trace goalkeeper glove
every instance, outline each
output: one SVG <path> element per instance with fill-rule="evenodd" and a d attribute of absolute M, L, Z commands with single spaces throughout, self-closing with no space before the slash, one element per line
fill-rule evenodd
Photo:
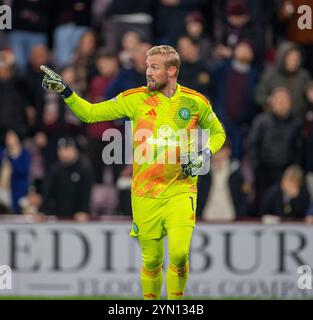
<path fill-rule="evenodd" d="M 45 74 L 42 83 L 42 87 L 45 89 L 49 89 L 54 91 L 58 93 L 64 98 L 68 98 L 73 92 L 70 88 L 63 80 L 60 76 L 48 67 L 44 65 L 41 65 L 40 68 Z"/>
<path fill-rule="evenodd" d="M 199 175 L 204 175 L 208 173 L 210 169 L 210 160 L 212 156 L 212 154 L 209 148 L 204 148 L 203 150 L 198 153 L 189 153 L 181 157 L 181 165 L 183 173 L 187 176 L 191 176 L 193 177 Z"/>

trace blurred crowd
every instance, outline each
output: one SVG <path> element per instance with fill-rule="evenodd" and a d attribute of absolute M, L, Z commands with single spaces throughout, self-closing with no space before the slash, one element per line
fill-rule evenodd
<path fill-rule="evenodd" d="M 102 160 L 102 150 L 110 141 L 102 141 L 103 131 L 112 128 L 124 130 L 124 120 L 83 125 L 70 111 L 59 96 L 41 88 L 42 75 L 40 65 L 49 65 L 60 74 L 73 90 L 92 103 L 112 98 L 122 91 L 145 84 L 146 51 L 153 45 L 168 44 L 178 49 L 182 62 L 178 83 L 207 95 L 226 130 L 228 139 L 221 151 L 213 157 L 210 174 L 199 177 L 197 213 L 198 218 L 206 220 L 233 220 L 276 218 L 282 220 L 298 220 L 313 223 L 313 30 L 299 29 L 297 8 L 303 1 L 293 0 L 65 0 L 0 0 L 0 4 L 11 5 L 13 30 L 0 30 L 0 214 L 25 214 L 41 217 L 48 215 L 80 221 L 111 215 L 131 215 L 130 190 L 132 169 L 130 165 L 105 165 Z M 305 2 L 313 8 L 313 0 Z"/>

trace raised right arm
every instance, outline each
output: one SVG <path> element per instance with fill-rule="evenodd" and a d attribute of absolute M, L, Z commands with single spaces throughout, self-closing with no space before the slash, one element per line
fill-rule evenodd
<path fill-rule="evenodd" d="M 80 97 L 74 92 L 71 89 L 63 80 L 61 76 L 48 67 L 43 65 L 41 69 L 45 74 L 42 84 L 43 88 L 52 90 L 60 94 L 73 112 L 80 120 L 87 123 L 91 123 L 103 121 L 108 121 L 126 117 L 132 119 L 134 114 L 134 109 L 126 100 L 122 93 L 121 93 L 116 97 L 110 100 L 104 101 L 100 103 L 92 104 Z"/>
<path fill-rule="evenodd" d="M 68 97 L 63 99 L 66 103 L 73 112 L 82 122 L 90 123 L 113 120 L 126 117 L 133 119 L 133 109 L 125 100 L 125 99 L 121 93 L 116 97 L 110 100 L 105 101 L 98 103 L 92 104 L 85 100 L 80 97 L 74 92 Z"/>

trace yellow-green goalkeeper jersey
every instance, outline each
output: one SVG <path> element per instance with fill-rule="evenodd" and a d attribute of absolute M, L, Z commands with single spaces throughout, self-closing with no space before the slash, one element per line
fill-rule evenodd
<path fill-rule="evenodd" d="M 186 176 L 182 173 L 180 159 L 182 148 L 186 151 L 193 149 L 194 139 L 187 138 L 190 132 L 199 127 L 205 130 L 210 135 L 207 144 L 213 155 L 221 148 L 225 140 L 225 133 L 221 124 L 213 111 L 210 103 L 202 94 L 182 86 L 178 85 L 175 94 L 169 98 L 159 91 L 149 91 L 145 86 L 125 91 L 113 99 L 94 104 L 89 103 L 74 93 L 65 100 L 69 107 L 80 120 L 87 123 L 106 121 L 127 117 L 132 121 L 134 157 L 133 164 L 132 195 L 154 198 L 165 198 L 180 193 L 197 192 L 197 177 Z"/>

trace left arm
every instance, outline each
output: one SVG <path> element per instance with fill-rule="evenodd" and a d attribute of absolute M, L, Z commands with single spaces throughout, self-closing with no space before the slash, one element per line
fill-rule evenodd
<path fill-rule="evenodd" d="M 189 154 L 181 156 L 181 164 L 183 173 L 187 176 L 205 175 L 209 172 L 210 168 L 210 160 L 211 156 L 221 149 L 226 139 L 226 135 L 224 130 L 220 122 L 213 111 L 210 103 L 200 98 L 201 100 L 199 106 L 199 117 L 198 124 L 208 135 L 208 140 L 206 145 L 203 150 L 196 154 Z"/>
<path fill-rule="evenodd" d="M 199 119 L 198 123 L 201 128 L 206 131 L 208 135 L 208 139 L 207 143 L 205 147 L 209 148 L 212 154 L 214 154 L 221 149 L 225 141 L 226 137 L 225 131 L 222 125 L 213 111 L 210 102 L 206 103 L 205 101 L 201 101 L 200 105 L 199 114 Z"/>

